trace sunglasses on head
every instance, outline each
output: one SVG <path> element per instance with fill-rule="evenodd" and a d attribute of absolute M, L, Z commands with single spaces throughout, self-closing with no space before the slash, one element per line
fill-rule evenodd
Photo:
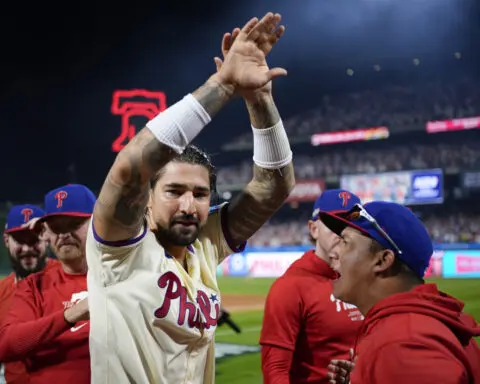
<path fill-rule="evenodd" d="M 402 255 L 402 251 L 398 246 L 391 238 L 381 227 L 378 223 L 375 218 L 370 215 L 361 204 L 355 204 L 346 218 L 346 219 L 350 221 L 354 221 L 362 218 L 368 221 L 383 238 L 388 241 L 388 242 L 396 252 L 400 255 Z"/>

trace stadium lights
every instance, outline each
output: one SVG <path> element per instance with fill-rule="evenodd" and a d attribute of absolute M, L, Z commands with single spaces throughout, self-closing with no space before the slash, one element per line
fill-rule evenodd
<path fill-rule="evenodd" d="M 223 199 L 226 200 L 230 200 L 232 197 L 232 193 L 228 191 L 225 191 L 222 195 Z"/>

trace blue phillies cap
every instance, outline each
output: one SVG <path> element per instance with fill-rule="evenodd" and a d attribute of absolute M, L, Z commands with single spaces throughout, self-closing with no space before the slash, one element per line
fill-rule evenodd
<path fill-rule="evenodd" d="M 328 212 L 332 214 L 336 214 L 346 212 L 350 210 L 355 204 L 360 204 L 361 202 L 358 196 L 346 190 L 340 189 L 333 189 L 329 190 L 325 190 L 317 199 L 314 204 L 311 220 L 318 220 L 320 212 Z"/>
<path fill-rule="evenodd" d="M 340 235 L 344 228 L 348 226 L 356 229 L 366 236 L 374 239 L 386 249 L 392 250 L 397 257 L 422 279 L 429 265 L 433 252 L 433 245 L 427 230 L 419 218 L 408 208 L 394 202 L 373 201 L 362 206 L 358 205 L 354 207 L 343 217 L 320 213 L 320 218 L 329 229 Z"/>
<path fill-rule="evenodd" d="M 26 204 L 22 205 L 13 206 L 8 213 L 5 228 L 5 233 L 8 233 L 18 231 L 27 230 L 29 229 L 21 226 L 25 224 L 34 218 L 38 218 L 43 217 L 45 213 L 41 208 L 35 205 Z"/>
<path fill-rule="evenodd" d="M 77 184 L 69 184 L 50 191 L 45 196 L 44 202 L 45 210 L 45 215 L 42 220 L 54 215 L 85 217 L 91 217 L 96 199 L 96 198 L 92 191 L 83 185 Z"/>

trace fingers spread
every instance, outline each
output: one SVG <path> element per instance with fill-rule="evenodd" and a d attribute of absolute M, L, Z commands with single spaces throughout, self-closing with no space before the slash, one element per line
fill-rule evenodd
<path fill-rule="evenodd" d="M 255 41 L 259 39 L 264 40 L 275 31 L 281 19 L 281 14 L 274 14 L 270 12 L 266 14 L 252 30 L 248 37 L 249 39 Z"/>
<path fill-rule="evenodd" d="M 275 31 L 275 34 L 274 34 L 277 40 L 281 38 L 283 35 L 285 31 L 285 27 L 284 25 L 280 25 Z"/>
<path fill-rule="evenodd" d="M 232 45 L 240 33 L 240 28 L 236 28 L 232 31 L 231 39 L 231 43 Z"/>
<path fill-rule="evenodd" d="M 278 67 L 276 68 L 270 69 L 267 73 L 267 75 L 269 79 L 269 81 L 273 79 L 281 76 L 285 76 L 288 74 L 286 70 L 284 68 L 280 68 Z"/>
<path fill-rule="evenodd" d="M 220 70 L 223 63 L 221 59 L 219 57 L 215 57 L 214 60 L 216 66 L 216 70 L 218 71 Z"/>
<path fill-rule="evenodd" d="M 222 40 L 222 45 L 221 49 L 223 54 L 225 55 L 231 47 L 231 34 L 229 33 L 225 33 Z"/>
<path fill-rule="evenodd" d="M 248 36 L 253 29 L 259 22 L 258 18 L 256 17 L 254 17 L 247 22 L 242 29 L 240 34 L 239 35 L 240 38 L 244 40 L 246 40 Z"/>

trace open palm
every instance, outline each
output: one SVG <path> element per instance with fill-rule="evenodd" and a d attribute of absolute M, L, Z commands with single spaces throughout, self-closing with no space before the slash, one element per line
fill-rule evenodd
<path fill-rule="evenodd" d="M 230 84 L 232 84 L 239 93 L 255 90 L 265 86 L 270 87 L 269 83 L 274 78 L 288 74 L 284 68 L 276 68 L 270 69 L 266 62 L 265 57 L 284 33 L 285 28 L 279 25 L 281 18 L 280 14 L 267 13 L 260 21 L 256 18 L 251 19 L 241 30 L 237 28 L 231 33 L 225 34 L 222 43 L 222 52 L 224 56 L 224 61 L 217 57 L 215 60 L 217 67 L 217 73 Z"/>

